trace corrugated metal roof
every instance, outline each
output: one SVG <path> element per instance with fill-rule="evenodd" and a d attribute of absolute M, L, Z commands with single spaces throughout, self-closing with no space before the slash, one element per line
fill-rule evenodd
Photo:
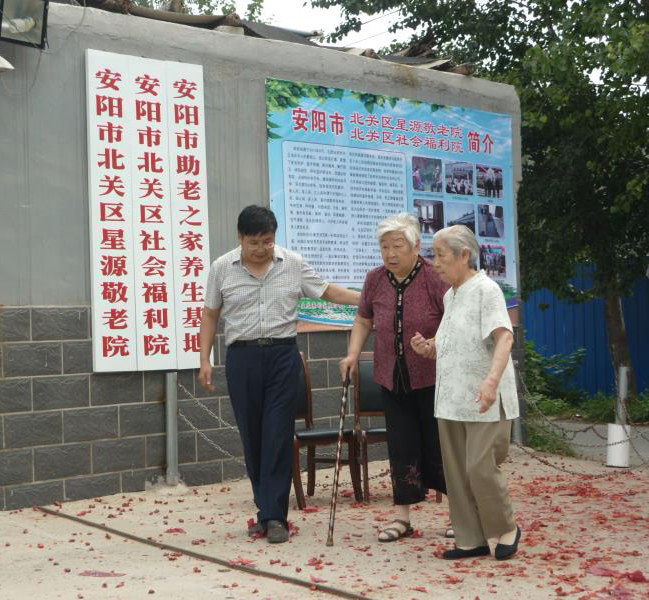
<path fill-rule="evenodd" d="M 242 23 L 247 35 L 253 34 L 258 37 L 283 41 L 313 46 L 319 46 L 309 39 L 291 30 L 281 28 L 257 22 L 242 20 Z"/>

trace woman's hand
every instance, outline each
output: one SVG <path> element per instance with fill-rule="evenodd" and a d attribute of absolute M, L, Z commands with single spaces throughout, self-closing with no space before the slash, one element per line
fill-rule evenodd
<path fill-rule="evenodd" d="M 496 399 L 497 388 L 497 384 L 495 384 L 488 378 L 481 383 L 475 402 L 480 404 L 478 412 L 483 413 L 487 412 L 494 403 Z"/>
<path fill-rule="evenodd" d="M 417 331 L 414 336 L 411 338 L 410 343 L 413 350 L 418 354 L 426 358 L 435 359 L 436 355 L 435 337 L 427 340 Z"/>
<path fill-rule="evenodd" d="M 513 333 L 504 327 L 500 327 L 491 332 L 495 342 L 494 354 L 491 367 L 488 375 L 482 383 L 480 387 L 475 401 L 480 404 L 479 413 L 486 413 L 496 400 L 497 387 L 509 359 L 513 340 Z"/>
<path fill-rule="evenodd" d="M 342 381 L 345 382 L 348 374 L 351 379 L 356 369 L 356 366 L 358 361 L 358 357 L 350 354 L 349 353 L 346 357 L 340 360 L 339 365 L 341 376 Z"/>

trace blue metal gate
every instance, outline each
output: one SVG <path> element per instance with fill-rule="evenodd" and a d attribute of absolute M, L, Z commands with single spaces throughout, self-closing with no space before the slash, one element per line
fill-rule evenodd
<path fill-rule="evenodd" d="M 579 348 L 586 348 L 586 355 L 580 368 L 574 379 L 574 385 L 591 393 L 601 391 L 611 393 L 615 391 L 615 377 L 608 347 L 608 340 L 606 331 L 604 301 L 596 300 L 581 304 L 574 304 L 558 299 L 544 288 L 533 293 L 523 305 L 524 325 L 527 339 L 534 341 L 537 351 L 544 355 L 569 353 Z M 649 387 L 649 279 L 644 277 L 635 283 L 632 295 L 623 299 L 623 308 L 632 361 L 638 384 L 638 390 L 643 391 Z M 589 267 L 583 266 L 571 281 L 579 289 L 588 289 L 592 282 Z"/>

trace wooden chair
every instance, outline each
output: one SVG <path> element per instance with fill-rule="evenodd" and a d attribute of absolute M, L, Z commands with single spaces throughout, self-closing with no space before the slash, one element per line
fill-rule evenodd
<path fill-rule="evenodd" d="M 373 372 L 373 352 L 361 352 L 354 378 L 354 432 L 360 452 L 360 456 L 362 471 L 363 498 L 366 503 L 370 501 L 368 469 L 368 444 L 386 442 L 387 438 L 386 428 L 382 426 L 363 429 L 360 421 L 361 417 L 384 417 L 384 408 L 381 387 L 374 381 Z M 442 494 L 436 490 L 436 502 L 441 504 Z"/>
<path fill-rule="evenodd" d="M 304 420 L 304 427 L 296 429 L 293 447 L 293 482 L 299 510 L 304 509 L 306 505 L 302 484 L 300 469 L 300 448 L 307 447 L 307 496 L 313 496 L 315 488 L 316 463 L 335 464 L 335 457 L 316 456 L 316 446 L 337 446 L 339 429 L 324 429 L 314 428 L 312 408 L 312 395 L 310 371 L 304 353 L 300 352 L 303 365 L 300 376 L 298 393 L 296 418 Z M 341 459 L 341 465 L 349 465 L 354 494 L 357 501 L 362 501 L 362 495 L 360 477 L 360 469 L 357 457 L 356 441 L 353 428 L 349 427 L 343 430 L 343 443 L 347 444 L 348 459 Z"/>

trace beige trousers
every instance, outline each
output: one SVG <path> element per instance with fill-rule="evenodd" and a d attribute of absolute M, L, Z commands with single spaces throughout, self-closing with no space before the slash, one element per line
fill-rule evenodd
<path fill-rule="evenodd" d="M 498 537 L 516 528 L 506 480 L 500 468 L 508 453 L 512 421 L 505 419 L 501 406 L 501 420 L 497 422 L 467 422 L 438 419 L 440 440 L 451 520 L 455 534 L 456 545 L 465 549 L 486 545 L 489 538 Z"/>

